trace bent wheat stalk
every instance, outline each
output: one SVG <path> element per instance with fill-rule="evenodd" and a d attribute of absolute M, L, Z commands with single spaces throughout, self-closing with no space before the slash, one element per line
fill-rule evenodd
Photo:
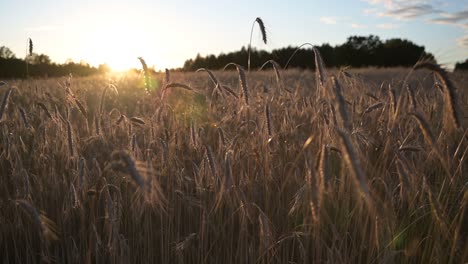
<path fill-rule="evenodd" d="M 445 108 L 445 112 L 444 116 L 448 116 L 448 118 L 452 123 L 455 128 L 461 128 L 460 119 L 460 115 L 457 97 L 456 89 L 454 85 L 448 76 L 448 73 L 438 64 L 426 61 L 420 61 L 414 65 L 413 69 L 415 70 L 422 69 L 426 69 L 432 71 L 437 77 L 440 81 L 442 85 L 443 89 L 443 95 Z"/>
<path fill-rule="evenodd" d="M 243 92 L 244 98 L 246 105 L 249 105 L 249 92 L 246 77 L 243 67 L 235 63 L 229 63 L 222 69 L 224 70 L 231 65 L 233 65 L 236 67 L 239 77 L 239 81 Z"/>
<path fill-rule="evenodd" d="M 290 57 L 283 69 L 287 69 L 292 59 L 301 48 L 305 46 L 311 46 L 314 53 L 315 58 L 316 76 L 317 85 L 317 89 L 319 89 L 319 87 L 323 87 L 326 81 L 327 77 L 326 78 L 325 66 L 322 58 L 319 51 L 315 46 L 310 43 L 304 43 L 297 48 Z"/>
<path fill-rule="evenodd" d="M 359 188 L 367 203 L 370 205 L 371 202 L 369 188 L 367 183 L 367 179 L 362 169 L 360 162 L 356 153 L 352 145 L 350 138 L 346 132 L 339 129 L 337 129 L 337 132 L 340 137 L 341 141 L 341 148 L 342 152 L 345 162 L 350 169 Z"/>
<path fill-rule="evenodd" d="M 262 39 L 265 44 L 267 44 L 267 40 L 266 29 L 263 20 L 259 17 L 257 17 L 254 22 L 253 22 L 251 31 L 249 44 L 248 49 L 248 72 L 250 72 L 251 58 L 251 46 L 253 31 L 256 22 L 257 23 L 258 23 L 262 36 Z"/>
<path fill-rule="evenodd" d="M 280 73 L 281 67 L 276 61 L 272 60 L 269 60 L 263 64 L 260 68 L 261 71 L 267 64 L 271 64 L 275 73 L 276 80 L 279 86 L 287 91 L 287 92 L 291 93 L 293 92 L 285 87 Z"/>

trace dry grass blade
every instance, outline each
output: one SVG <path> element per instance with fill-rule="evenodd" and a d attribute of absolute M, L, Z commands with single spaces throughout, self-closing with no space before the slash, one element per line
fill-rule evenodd
<path fill-rule="evenodd" d="M 460 120 L 460 116 L 458 103 L 456 89 L 454 85 L 448 76 L 447 72 L 437 64 L 426 61 L 421 61 L 417 63 L 413 67 L 415 70 L 420 69 L 427 69 L 433 72 L 438 78 L 442 84 L 443 89 L 444 93 L 444 100 L 446 112 L 445 113 L 452 122 L 453 126 L 456 128 L 460 128 L 461 125 Z"/>

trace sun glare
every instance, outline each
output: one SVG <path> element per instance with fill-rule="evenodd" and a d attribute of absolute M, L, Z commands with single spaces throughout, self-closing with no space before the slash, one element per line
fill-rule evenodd
<path fill-rule="evenodd" d="M 104 23 L 86 32 L 86 39 L 82 56 L 86 57 L 90 64 L 97 65 L 105 63 L 114 71 L 124 71 L 133 68 L 137 68 L 141 67 L 137 58 L 141 56 L 148 57 L 153 54 L 154 48 L 151 44 L 155 42 L 152 36 L 144 33 L 142 29 L 132 25 L 132 23 L 126 23 L 117 22 L 113 23 Z M 149 63 L 150 68 L 153 65 Z"/>

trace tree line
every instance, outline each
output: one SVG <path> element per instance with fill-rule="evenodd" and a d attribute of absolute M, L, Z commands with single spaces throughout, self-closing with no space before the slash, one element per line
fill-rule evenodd
<path fill-rule="evenodd" d="M 356 68 L 367 67 L 412 67 L 420 58 L 434 59 L 433 55 L 426 52 L 424 46 L 420 46 L 408 40 L 397 38 L 389 39 L 384 41 L 374 35 L 367 36 L 350 36 L 344 44 L 334 46 L 323 44 L 317 47 L 327 67 L 340 67 L 347 66 Z M 35 77 L 56 77 L 71 74 L 78 76 L 87 76 L 110 71 L 106 64 L 95 67 L 83 62 L 77 63 L 71 61 L 63 64 L 59 64 L 52 62 L 48 55 L 30 52 L 24 59 L 18 58 L 8 47 L 0 46 L 0 79 Z M 270 51 L 251 49 L 251 69 L 258 69 L 265 61 L 274 60 L 284 67 L 289 60 L 288 68 L 315 69 L 314 54 L 312 48 L 300 48 L 290 46 L 283 48 Z M 180 71 L 194 71 L 200 68 L 219 69 L 232 62 L 242 65 L 246 65 L 248 56 L 248 49 L 243 47 L 238 51 L 213 55 L 203 56 L 199 54 L 193 59 L 186 60 Z M 456 63 L 455 70 L 468 70 L 468 58 L 463 62 Z M 295 52 L 295 56 L 291 57 Z"/>
<path fill-rule="evenodd" d="M 48 55 L 32 53 L 27 55 L 24 59 L 17 58 L 15 54 L 7 47 L 1 45 L 0 50 L 0 79 L 26 78 L 27 77 L 58 77 L 67 75 L 71 73 L 77 76 L 87 76 L 108 71 L 108 67 L 105 65 L 101 65 L 97 68 L 91 66 L 87 63 L 83 62 L 77 63 L 71 61 L 61 64 L 53 63 Z"/>
<path fill-rule="evenodd" d="M 374 67 L 411 67 L 420 59 L 434 59 L 433 55 L 426 52 L 424 46 L 420 46 L 408 40 L 397 38 L 390 39 L 383 41 L 377 36 L 372 35 L 368 36 L 350 36 L 344 44 L 333 46 L 327 44 L 323 44 L 317 47 L 327 67 L 340 67 L 347 66 L 357 68 L 373 66 Z M 251 51 L 251 68 L 255 69 L 261 67 L 263 63 L 271 59 L 275 61 L 284 67 L 293 53 L 297 51 L 295 55 L 289 62 L 288 68 L 315 69 L 313 49 L 305 48 L 299 49 L 296 47 L 289 46 L 285 48 L 275 49 L 270 52 L 253 49 Z M 222 53 L 217 56 L 213 55 L 203 56 L 199 54 L 194 59 L 190 59 L 184 62 L 183 70 L 188 71 L 193 71 L 200 68 L 221 69 L 228 63 L 233 62 L 242 65 L 246 65 L 248 54 L 248 49 L 242 47 L 240 51 L 226 53 Z M 468 60 L 464 63 L 456 63 L 456 69 L 465 69 L 468 63 Z"/>

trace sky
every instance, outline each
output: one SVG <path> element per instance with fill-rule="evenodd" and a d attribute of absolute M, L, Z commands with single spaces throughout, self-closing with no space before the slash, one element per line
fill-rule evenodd
<path fill-rule="evenodd" d="M 318 45 L 325 43 L 333 45 L 341 44 L 351 35 L 377 35 L 382 39 L 403 38 L 424 46 L 443 64 L 450 65 L 468 58 L 468 0 L 328 0 L 324 1 L 312 0 L 227 1 L 221 0 L 196 1 L 170 0 L 134 0 L 130 1 L 116 0 L 0 0 L 0 46 L 8 46 L 19 58 L 26 55 L 28 37 L 33 40 L 35 53 L 48 54 L 54 62 L 63 63 L 69 59 L 78 62 L 83 60 L 95 66 L 107 62 L 114 70 L 140 66 L 137 57 L 143 57 L 149 66 L 153 66 L 157 69 L 182 67 L 185 60 L 195 57 L 198 53 L 202 55 L 226 53 L 248 45 L 252 24 L 256 17 L 261 17 L 267 27 L 268 45 L 263 44 L 258 29 L 254 32 L 252 47 L 269 50 L 289 46 L 298 46 L 306 42 Z"/>

